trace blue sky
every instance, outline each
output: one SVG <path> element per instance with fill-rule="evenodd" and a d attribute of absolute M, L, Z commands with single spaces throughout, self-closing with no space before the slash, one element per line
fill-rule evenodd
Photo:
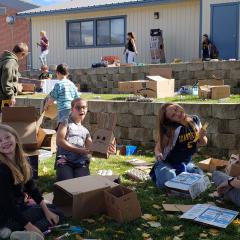
<path fill-rule="evenodd" d="M 68 0 L 31 0 L 32 2 L 42 6 L 43 5 L 48 5 L 57 4 L 63 2 L 70 1 Z"/>

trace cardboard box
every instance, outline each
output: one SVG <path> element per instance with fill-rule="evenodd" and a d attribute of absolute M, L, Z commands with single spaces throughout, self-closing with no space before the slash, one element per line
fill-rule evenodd
<path fill-rule="evenodd" d="M 216 100 L 229 97 L 230 95 L 230 86 L 226 85 L 218 86 L 211 86 L 203 85 L 205 86 L 200 86 L 199 88 L 201 92 L 201 98 L 207 99 L 211 99 Z"/>
<path fill-rule="evenodd" d="M 166 212 L 180 212 L 184 213 L 191 209 L 194 205 L 190 205 L 176 204 L 162 204 L 163 207 Z"/>
<path fill-rule="evenodd" d="M 122 82 L 118 82 L 118 88 L 119 92 L 128 93 L 134 93 L 134 85 L 133 81 L 126 81 Z"/>
<path fill-rule="evenodd" d="M 105 200 L 107 211 L 107 215 L 115 220 L 119 222 L 132 221 L 142 216 L 140 204 L 137 197 L 137 194 L 131 190 L 123 186 L 120 186 L 120 185 L 113 188 L 105 190 L 104 192 Z"/>
<path fill-rule="evenodd" d="M 55 119 L 57 116 L 58 114 L 57 105 L 54 101 L 54 103 L 48 106 L 47 110 L 46 110 L 43 112 L 44 116 L 51 119 Z"/>
<path fill-rule="evenodd" d="M 40 127 L 38 133 L 37 132 L 38 148 L 42 147 L 40 146 L 49 147 L 53 147 L 51 146 L 52 144 L 52 139 L 53 137 L 56 133 L 56 131 L 51 129 L 44 129 Z M 56 139 L 56 135 L 54 138 Z"/>
<path fill-rule="evenodd" d="M 35 84 L 31 83 L 22 83 L 22 92 L 35 92 L 35 88 L 36 88 Z"/>
<path fill-rule="evenodd" d="M 113 132 L 116 125 L 117 118 L 116 114 L 99 113 L 98 116 L 98 123 L 97 128 L 93 135 L 92 140 L 93 141 L 91 147 L 92 155 L 98 157 L 108 158 L 109 156 L 108 151 L 109 147 L 114 141 L 114 136 Z"/>
<path fill-rule="evenodd" d="M 39 157 L 39 151 L 37 150 L 32 151 L 28 150 L 25 150 L 24 152 L 24 156 L 27 157 L 32 168 L 33 179 L 37 179 L 38 177 L 38 173 Z"/>
<path fill-rule="evenodd" d="M 4 107 L 2 110 L 2 122 L 12 127 L 16 130 L 19 135 L 24 148 L 25 149 L 37 149 L 38 142 L 37 141 L 37 133 L 42 121 L 42 120 L 41 116 L 38 120 L 37 116 L 37 112 L 35 108 L 36 107 Z"/>
<path fill-rule="evenodd" d="M 198 92 L 199 98 L 204 98 L 206 94 L 207 93 L 202 92 L 205 91 L 201 89 L 201 87 L 206 86 L 220 86 L 224 85 L 224 80 L 220 79 L 208 79 L 204 80 L 198 80 L 198 88 L 199 86 Z"/>
<path fill-rule="evenodd" d="M 239 177 L 240 175 L 240 154 L 234 155 L 236 154 L 232 154 L 228 163 L 228 166 L 226 168 L 226 173 L 230 176 L 235 177 Z"/>
<path fill-rule="evenodd" d="M 166 182 L 165 185 L 168 189 L 190 195 L 192 199 L 194 199 L 208 188 L 210 184 L 209 178 L 206 176 L 184 172 L 174 178 Z"/>
<path fill-rule="evenodd" d="M 113 182 L 102 176 L 88 176 L 84 177 L 81 177 L 67 180 L 54 183 L 54 196 L 53 203 L 61 210 L 62 210 L 65 216 L 71 216 L 77 220 L 90 217 L 96 215 L 106 212 L 106 209 L 104 195 L 104 190 L 117 186 L 117 184 Z"/>
<path fill-rule="evenodd" d="M 199 162 L 198 165 L 203 171 L 212 172 L 216 170 L 224 170 L 228 164 L 228 161 L 227 161 L 213 158 L 209 158 Z"/>
<path fill-rule="evenodd" d="M 153 67 L 155 68 L 150 68 L 149 73 L 150 76 L 160 76 L 168 79 L 172 79 L 172 70 L 171 68 L 167 68 Z"/>
<path fill-rule="evenodd" d="M 33 79 L 32 79 L 24 77 L 20 77 L 19 79 L 19 83 L 26 84 L 34 84 L 35 86 L 35 88 L 42 88 L 44 81 L 45 80 Z"/>
<path fill-rule="evenodd" d="M 175 96 L 174 95 L 175 80 L 173 79 L 169 79 L 159 76 L 148 76 L 146 77 L 150 79 L 148 80 L 142 80 L 134 81 L 134 93 L 145 97 L 156 98 L 162 98 Z"/>

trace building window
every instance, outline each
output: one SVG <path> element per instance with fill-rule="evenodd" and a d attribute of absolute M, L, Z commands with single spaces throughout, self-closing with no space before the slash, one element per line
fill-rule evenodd
<path fill-rule="evenodd" d="M 96 19 L 85 21 L 71 21 L 67 23 L 67 27 L 68 47 L 71 48 L 92 47 L 105 46 L 115 46 L 124 45 L 125 41 L 125 17 L 112 17 L 114 18 Z"/>

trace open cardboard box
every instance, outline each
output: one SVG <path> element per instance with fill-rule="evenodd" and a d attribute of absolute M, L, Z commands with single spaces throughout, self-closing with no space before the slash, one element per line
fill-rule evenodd
<path fill-rule="evenodd" d="M 108 189 L 104 191 L 105 202 L 107 210 L 107 215 L 113 219 L 119 222 L 132 221 L 142 216 L 140 204 L 137 197 L 137 194 L 130 189 L 127 188 L 123 186 L 120 185 L 115 187 Z"/>
<path fill-rule="evenodd" d="M 212 172 L 216 170 L 224 170 L 228 164 L 228 161 L 224 160 L 222 160 L 214 158 L 209 158 L 199 162 L 198 165 L 203 171 Z"/>
<path fill-rule="evenodd" d="M 148 80 L 141 80 L 124 82 L 120 82 L 119 85 L 119 91 L 122 92 L 129 93 L 133 93 L 137 95 L 141 95 L 145 97 L 158 98 L 172 97 L 174 94 L 175 81 L 172 77 L 172 69 L 170 68 L 151 68 L 149 72 L 149 76 L 147 76 Z"/>
<path fill-rule="evenodd" d="M 43 117 L 37 118 L 37 112 L 35 108 L 36 107 L 4 107 L 2 110 L 2 123 L 6 124 L 12 127 L 16 130 L 20 137 L 24 149 L 33 149 L 31 150 L 37 149 L 38 145 L 37 137 L 37 133 L 42 122 Z"/>
<path fill-rule="evenodd" d="M 104 190 L 117 186 L 118 184 L 115 183 L 102 176 L 88 176 L 84 177 L 81 177 L 67 180 L 54 183 L 54 196 L 53 203 L 61 210 L 62 210 L 65 216 L 72 216 L 73 218 L 78 220 L 81 219 L 104 213 L 106 212 L 105 202 L 104 195 Z"/>

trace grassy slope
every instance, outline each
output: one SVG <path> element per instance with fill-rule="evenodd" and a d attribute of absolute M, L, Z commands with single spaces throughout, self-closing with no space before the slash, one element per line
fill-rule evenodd
<path fill-rule="evenodd" d="M 148 213 L 152 214 L 157 217 L 162 226 L 161 228 L 152 228 L 147 226 L 145 220 L 139 219 L 130 223 L 121 224 L 110 220 L 105 217 L 99 216 L 94 217 L 95 223 L 89 223 L 85 221 L 67 221 L 73 224 L 82 226 L 88 230 L 84 237 L 87 238 L 94 239 L 93 238 L 105 240 L 116 239 L 122 239 L 137 240 L 144 239 L 142 235 L 144 233 L 150 234 L 151 238 L 155 240 L 171 240 L 180 233 L 185 233 L 181 239 L 187 240 L 198 239 L 225 240 L 238 240 L 240 235 L 240 227 L 236 225 L 232 224 L 225 230 L 221 230 L 217 233 L 217 237 L 210 234 L 205 238 L 200 238 L 200 234 L 204 232 L 208 233 L 211 228 L 203 225 L 184 220 L 179 219 L 178 215 L 172 215 L 168 214 L 161 209 L 157 209 L 153 208 L 153 204 L 161 205 L 163 203 L 183 203 L 187 204 L 198 203 L 204 203 L 215 200 L 208 194 L 214 190 L 214 188 L 210 189 L 195 200 L 170 197 L 166 196 L 166 192 L 158 190 L 151 182 L 143 183 L 137 183 L 130 180 L 124 176 L 124 172 L 131 167 L 126 161 L 126 159 L 130 159 L 134 157 L 113 156 L 107 160 L 99 159 L 94 159 L 91 163 L 91 173 L 94 174 L 97 170 L 104 169 L 112 169 L 114 173 L 121 175 L 123 185 L 126 185 L 135 188 L 141 204 L 143 214 Z M 54 157 L 50 159 L 42 161 L 39 166 L 40 172 L 39 183 L 40 189 L 44 192 L 48 192 L 52 191 L 52 187 L 55 180 L 55 173 L 53 169 L 53 165 Z M 135 157 L 149 161 L 153 161 L 153 157 L 151 155 L 147 156 L 133 156 Z M 230 203 L 221 204 L 217 203 L 218 205 L 227 207 L 233 209 L 237 209 Z M 182 225 L 182 227 L 178 230 L 174 230 L 172 227 Z M 44 166 L 48 169 L 47 173 L 42 171 Z M 201 156 L 194 159 L 196 160 L 202 159 Z M 76 239 L 75 236 L 67 239 Z M 52 235 L 47 239 L 53 239 Z M 61 235 L 60 231 L 57 235 Z"/>
<path fill-rule="evenodd" d="M 189 102 L 196 103 L 194 102 L 201 103 L 240 103 L 240 95 L 231 95 L 230 98 L 218 100 L 204 100 L 200 99 L 196 96 L 190 95 L 180 95 L 173 97 L 169 98 L 157 99 L 154 101 L 173 102 Z M 125 98 L 130 95 L 128 94 L 95 94 L 87 93 L 83 93 L 82 92 L 81 97 L 87 100 L 125 100 Z M 41 99 L 45 97 L 47 95 L 43 94 L 34 94 L 32 95 L 20 95 L 17 97 L 22 98 L 28 98 Z"/>

